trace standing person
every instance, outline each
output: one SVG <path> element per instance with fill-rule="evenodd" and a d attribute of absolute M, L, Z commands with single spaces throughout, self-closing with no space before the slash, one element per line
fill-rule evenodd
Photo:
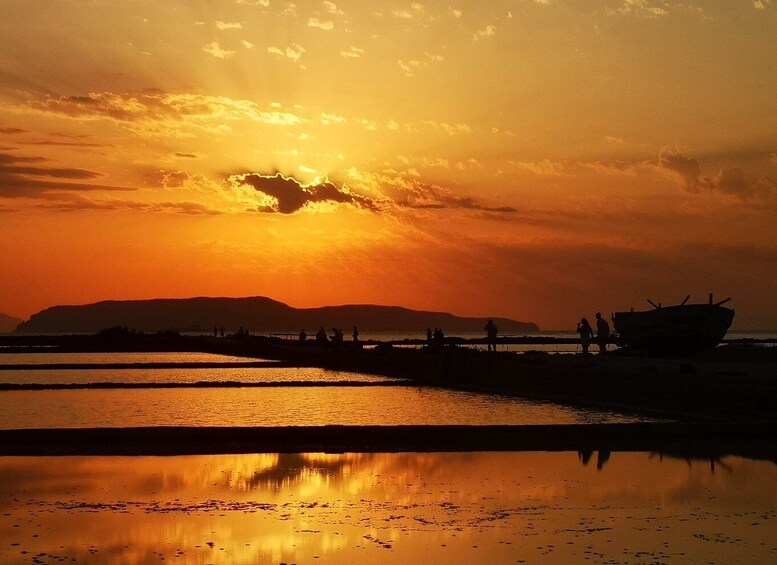
<path fill-rule="evenodd" d="M 354 326 L 352 335 L 353 339 L 354 342 L 357 343 L 359 342 L 359 332 L 357 327 L 355 326 Z"/>
<path fill-rule="evenodd" d="M 484 328 L 487 335 L 486 339 L 488 351 L 496 351 L 497 338 L 498 332 L 498 328 L 490 318 Z"/>
<path fill-rule="evenodd" d="M 431 347 L 433 343 L 433 334 L 431 328 L 428 328 L 427 331 L 426 335 L 426 339 L 427 347 Z"/>
<path fill-rule="evenodd" d="M 299 334 L 299 342 L 301 343 L 305 343 L 307 339 L 307 335 L 304 329 L 302 329 Z"/>
<path fill-rule="evenodd" d="M 593 330 L 587 318 L 583 317 L 580 321 L 577 326 L 577 331 L 580 336 L 580 340 L 583 352 L 583 354 L 589 354 L 588 348 L 590 343 L 593 338 Z"/>
<path fill-rule="evenodd" d="M 596 322 L 597 328 L 596 341 L 600 349 L 600 354 L 606 353 L 606 349 L 609 338 L 610 328 L 608 322 L 601 317 L 601 313 L 597 312 L 596 315 Z"/>

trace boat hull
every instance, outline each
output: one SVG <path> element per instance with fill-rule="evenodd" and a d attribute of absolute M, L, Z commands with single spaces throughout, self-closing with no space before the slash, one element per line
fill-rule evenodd
<path fill-rule="evenodd" d="M 643 350 L 651 354 L 674 357 L 694 354 L 714 348 L 721 342 L 733 321 L 734 311 L 718 305 L 708 304 L 693 304 L 660 308 L 649 311 L 637 312 L 621 312 L 613 314 L 613 321 L 618 341 L 621 346 L 636 350 Z"/>

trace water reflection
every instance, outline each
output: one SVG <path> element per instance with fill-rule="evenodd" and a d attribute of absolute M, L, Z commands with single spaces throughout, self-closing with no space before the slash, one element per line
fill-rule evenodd
<path fill-rule="evenodd" d="M 394 388 L 376 387 L 351 388 L 347 387 L 312 388 L 299 387 L 183 389 L 0 391 L 0 429 L 98 427 L 167 426 L 176 425 L 199 426 L 278 426 L 450 424 L 486 425 L 497 424 L 570 424 L 647 421 L 651 418 L 590 409 L 586 410 L 495 395 L 407 386 Z"/>
<path fill-rule="evenodd" d="M 180 563 L 263 563 L 324 561 L 329 563 L 442 561 L 455 563 L 528 561 L 533 562 L 627 561 L 712 560 L 727 562 L 769 562 L 777 556 L 777 467 L 773 463 L 722 456 L 726 472 L 712 472 L 707 461 L 677 459 L 645 453 L 569 452 L 557 453 L 341 454 L 261 454 L 240 456 L 0 458 L 0 561 L 4 563 L 53 562 L 59 558 L 89 563 L 158 563 L 162 557 Z"/>

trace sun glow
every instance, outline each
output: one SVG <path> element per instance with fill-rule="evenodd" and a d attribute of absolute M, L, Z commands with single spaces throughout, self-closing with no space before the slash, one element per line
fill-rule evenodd
<path fill-rule="evenodd" d="M 6 56 L 0 83 L 0 209 L 5 233 L 0 253 L 7 275 L 0 279 L 0 310 L 23 317 L 52 304 L 135 297 L 263 294 L 300 305 L 352 302 L 384 302 L 477 315 L 490 313 L 534 321 L 545 327 L 568 327 L 581 311 L 612 310 L 648 296 L 717 292 L 738 297 L 738 323 L 751 327 L 775 325 L 771 288 L 777 278 L 777 249 L 771 244 L 777 198 L 774 80 L 776 62 L 768 58 L 777 12 L 772 6 L 725 8 L 717 1 L 692 11 L 675 4 L 625 3 L 608 0 L 562 6 L 552 2 L 492 3 L 475 13 L 434 1 L 417 8 L 377 10 L 366 5 L 233 2 L 212 10 L 179 2 L 28 3 L 5 2 L 0 43 Z M 63 248 L 61 234 L 67 234 L 68 264 L 51 251 Z M 691 50 L 697 54 L 682 66 L 675 55 Z M 79 284 L 85 275 L 100 278 L 100 287 Z M 600 281 L 576 292 L 583 280 Z M 721 33 L 737 40 L 722 45 Z"/>

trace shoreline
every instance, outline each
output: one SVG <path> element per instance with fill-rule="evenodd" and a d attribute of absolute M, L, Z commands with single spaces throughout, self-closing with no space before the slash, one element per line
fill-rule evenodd
<path fill-rule="evenodd" d="M 718 458 L 731 455 L 777 461 L 777 425 L 760 423 L 674 423 L 507 425 L 495 426 L 437 425 L 381 426 L 193 427 L 75 428 L 0 430 L 0 456 L 89 455 L 157 455 L 161 456 L 210 454 L 322 452 L 327 453 L 539 451 L 638 451 L 672 453 L 687 457 Z"/>
<path fill-rule="evenodd" d="M 58 346 L 56 352 L 196 352 L 222 354 L 258 360 L 259 366 L 314 367 L 336 371 L 361 373 L 402 379 L 416 385 L 511 396 L 583 407 L 601 408 L 683 420 L 754 421 L 777 422 L 777 348 L 742 344 L 726 345 L 705 353 L 681 359 L 642 357 L 622 349 L 605 355 L 559 354 L 540 352 L 489 352 L 452 345 L 442 347 L 406 348 L 383 344 L 373 348 L 362 348 L 350 342 L 322 347 L 310 342 L 303 344 L 283 339 L 252 336 L 218 338 L 169 334 L 153 335 L 132 333 L 123 335 L 0 337 L 0 346 Z"/>
<path fill-rule="evenodd" d="M 349 380 L 335 381 L 308 381 L 290 380 L 286 381 L 254 382 L 224 381 L 162 382 L 139 382 L 135 383 L 123 382 L 54 383 L 0 383 L 0 391 L 70 390 L 117 389 L 167 389 L 200 388 L 281 388 L 288 387 L 297 388 L 346 387 L 416 387 L 420 386 L 408 380 L 366 381 Z"/>

